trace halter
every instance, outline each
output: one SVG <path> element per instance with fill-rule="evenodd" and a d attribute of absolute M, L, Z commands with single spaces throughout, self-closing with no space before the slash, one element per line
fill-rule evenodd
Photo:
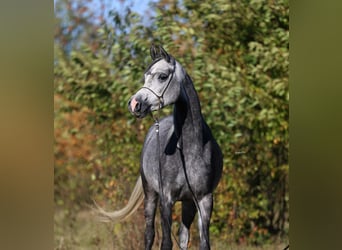
<path fill-rule="evenodd" d="M 160 95 L 158 95 L 155 91 L 148 87 L 146 87 L 144 86 L 139 89 L 146 89 L 150 91 L 152 93 L 158 98 L 159 102 L 159 109 L 161 109 L 164 103 L 164 99 L 163 97 L 171 82 L 171 81 L 173 78 L 176 67 L 176 62 L 173 58 L 173 69 L 171 73 L 171 76 L 167 84 L 164 88 Z M 155 62 L 157 62 L 161 60 L 163 58 L 160 58 L 160 59 Z"/>

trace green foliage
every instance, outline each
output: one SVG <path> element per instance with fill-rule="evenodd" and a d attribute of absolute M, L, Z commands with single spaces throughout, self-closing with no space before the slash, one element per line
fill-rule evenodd
<path fill-rule="evenodd" d="M 224 157 L 224 170 L 222 179 L 216 193 L 211 229 L 212 236 L 222 240 L 262 244 L 274 236 L 288 234 L 288 158 L 289 136 L 288 132 L 289 98 L 288 73 L 289 5 L 287 0 L 280 1 L 252 0 L 248 1 L 220 0 L 213 2 L 185 0 L 161 0 L 153 5 L 156 14 L 151 23 L 144 26 L 141 16 L 128 9 L 121 12 L 113 10 L 110 14 L 109 21 L 84 25 L 85 33 L 93 36 L 76 37 L 70 45 L 70 50 L 65 50 L 65 33 L 56 32 L 55 61 L 55 82 L 56 104 L 55 125 L 56 149 L 55 186 L 56 202 L 61 204 L 71 202 L 81 204 L 97 197 L 103 202 L 108 199 L 113 202 L 127 199 L 137 177 L 140 151 L 145 134 L 152 123 L 151 119 L 135 120 L 127 111 L 127 100 L 142 85 L 140 80 L 149 61 L 149 48 L 152 41 L 160 43 L 184 66 L 191 77 L 199 94 L 204 115 L 223 151 Z M 57 16 L 57 26 L 62 23 Z M 123 205 L 116 202 L 117 207 Z"/>

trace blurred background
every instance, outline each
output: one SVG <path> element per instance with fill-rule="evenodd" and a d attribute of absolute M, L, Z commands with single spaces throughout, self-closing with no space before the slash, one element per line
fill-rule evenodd
<path fill-rule="evenodd" d="M 143 205 L 129 221 L 114 225 L 101 224 L 95 221 L 89 207 L 93 204 L 93 200 L 108 210 L 120 209 L 126 203 L 138 177 L 140 154 L 143 141 L 148 129 L 153 123 L 152 119 L 137 120 L 128 113 L 127 104 L 129 98 L 141 85 L 142 74 L 150 62 L 149 49 L 152 42 L 160 44 L 182 64 L 192 78 L 201 102 L 203 114 L 223 152 L 224 166 L 221 182 L 215 192 L 215 201 L 210 230 L 213 249 L 284 249 L 289 240 L 289 197 L 288 193 L 289 107 L 289 1 L 251 0 L 227 0 L 207 1 L 185 0 L 121 1 L 89 0 L 85 1 L 55 0 L 54 65 L 54 121 L 55 145 L 54 149 L 55 249 L 142 249 L 144 225 Z M 176 235 L 180 219 L 180 206 L 175 204 L 173 230 Z M 191 249 L 196 249 L 198 240 L 197 223 L 192 225 Z M 159 222 L 157 218 L 155 250 L 159 244 L 161 236 Z M 169 108 L 162 111 L 165 116 L 171 112 Z"/>

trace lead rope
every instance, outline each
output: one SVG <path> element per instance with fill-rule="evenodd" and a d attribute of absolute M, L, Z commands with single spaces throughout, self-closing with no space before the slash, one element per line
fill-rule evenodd
<path fill-rule="evenodd" d="M 158 181 L 160 193 L 160 203 L 163 204 L 164 200 L 164 194 L 162 182 L 162 170 L 161 163 L 160 146 L 161 148 L 160 141 L 160 137 L 159 132 L 160 128 L 159 123 L 159 111 L 161 107 L 158 109 L 158 113 L 157 117 L 153 116 L 152 112 L 151 115 L 155 123 L 156 132 L 157 138 L 157 153 L 158 159 L 159 177 L 159 181 Z M 180 243 L 178 242 L 177 238 L 172 231 L 172 228 L 170 223 L 168 221 L 168 225 L 170 229 L 171 234 L 179 249 L 181 249 Z M 162 105 L 162 101 L 163 100 L 159 99 L 160 103 L 160 107 Z"/>
<path fill-rule="evenodd" d="M 161 163 L 160 146 L 161 148 L 160 141 L 160 137 L 159 132 L 160 128 L 159 123 L 159 110 L 161 109 L 158 109 L 158 113 L 157 117 L 153 116 L 152 112 L 151 115 L 155 123 L 157 139 L 157 152 L 158 160 L 159 176 L 159 180 L 158 185 L 159 183 L 159 189 L 161 193 L 160 198 L 160 202 L 163 203 L 164 199 L 164 194 L 162 182 L 162 172 Z M 180 149 L 182 163 L 185 176 L 188 187 L 193 197 L 194 202 L 199 212 L 199 215 L 202 222 L 202 217 L 202 213 L 196 196 L 193 190 L 190 185 L 188 177 L 185 166 L 185 162 L 184 155 L 182 149 Z M 170 229 L 172 236 L 174 239 L 180 250 L 182 248 L 181 247 L 176 237 L 172 231 L 171 225 L 169 224 Z M 207 237 L 204 237 L 209 248 L 210 250 L 210 245 L 208 241 L 207 242 Z M 162 105 L 161 101 L 159 105 Z M 204 227 L 203 222 L 202 224 Z M 205 232 L 205 230 L 202 231 Z"/>

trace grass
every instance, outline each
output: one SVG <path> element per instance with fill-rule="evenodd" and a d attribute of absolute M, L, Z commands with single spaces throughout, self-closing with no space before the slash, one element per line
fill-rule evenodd
<path fill-rule="evenodd" d="M 55 211 L 54 223 L 55 227 L 55 241 L 54 239 L 55 250 L 103 250 L 131 250 L 144 249 L 143 243 L 144 225 L 143 211 L 141 207 L 138 212 L 134 215 L 128 221 L 114 225 L 98 222 L 91 211 L 85 210 L 70 213 L 66 210 L 59 209 Z M 238 245 L 225 242 L 221 242 L 212 238 L 211 241 L 211 250 L 283 250 L 287 244 L 283 242 L 271 245 L 257 246 Z M 157 250 L 161 240 L 161 233 L 158 215 L 156 216 L 156 235 L 153 250 Z M 197 249 L 198 235 L 196 231 L 196 223 L 194 223 L 192 231 L 192 237 L 189 249 Z M 177 226 L 173 226 L 174 235 L 177 235 Z M 174 241 L 174 249 L 178 249 L 176 244 Z"/>

